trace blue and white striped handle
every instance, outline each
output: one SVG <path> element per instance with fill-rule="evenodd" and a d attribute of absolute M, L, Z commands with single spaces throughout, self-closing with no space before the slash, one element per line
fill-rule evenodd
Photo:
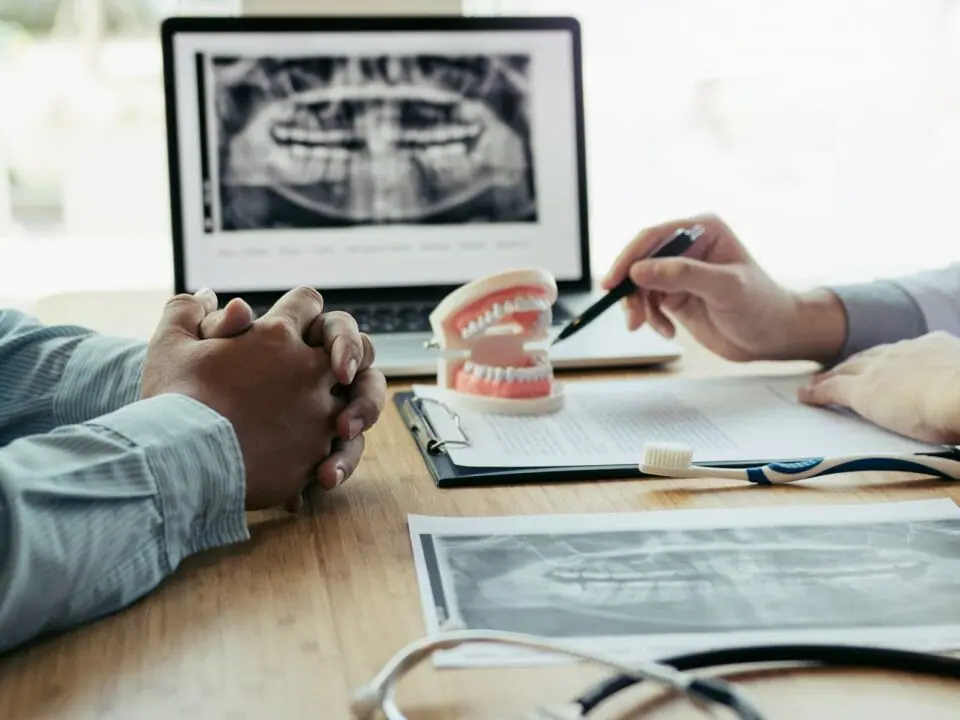
<path fill-rule="evenodd" d="M 812 458 L 803 460 L 772 463 L 746 469 L 747 479 L 753 483 L 765 485 L 782 484 L 827 475 L 856 472 L 874 471 L 915 473 L 950 480 L 960 479 L 960 460 L 940 456 L 906 455 L 887 456 L 877 455 L 853 455 L 836 458 Z"/>

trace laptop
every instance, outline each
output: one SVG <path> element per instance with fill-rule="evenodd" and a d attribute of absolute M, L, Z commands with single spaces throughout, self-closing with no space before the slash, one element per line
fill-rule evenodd
<path fill-rule="evenodd" d="M 539 266 L 553 273 L 560 293 L 552 314 L 554 334 L 600 295 L 591 278 L 580 27 L 572 17 L 261 17 L 167 18 L 162 30 L 176 292 L 210 287 L 225 301 L 239 295 L 260 312 L 293 286 L 309 284 L 322 292 L 326 308 L 348 310 L 375 344 L 377 366 L 389 377 L 428 376 L 436 373 L 436 353 L 424 345 L 431 336 L 427 315 L 445 295 L 463 283 L 503 270 Z M 676 360 L 681 348 L 648 329 L 628 334 L 622 312 L 615 309 L 551 350 L 556 370 L 647 365 Z"/>

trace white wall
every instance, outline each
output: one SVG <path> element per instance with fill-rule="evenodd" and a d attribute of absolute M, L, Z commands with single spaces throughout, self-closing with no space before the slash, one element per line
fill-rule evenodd
<path fill-rule="evenodd" d="M 313 14 L 342 15 L 371 14 L 406 15 L 437 14 L 461 14 L 462 4 L 461 0 L 241 0 L 243 14 L 277 15 L 284 14 L 300 15 Z"/>
<path fill-rule="evenodd" d="M 796 285 L 864 280 L 883 275 L 896 275 L 960 260 L 960 231 L 950 226 L 960 192 L 960 1 L 952 0 L 632 0 L 463 0 L 465 12 L 575 14 L 582 24 L 592 252 L 595 267 L 604 270 L 641 227 L 694 212 L 716 211 L 726 218 L 762 264 L 779 279 Z"/>

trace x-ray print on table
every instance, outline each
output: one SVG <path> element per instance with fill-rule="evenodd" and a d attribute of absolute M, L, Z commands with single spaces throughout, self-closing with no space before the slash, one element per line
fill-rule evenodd
<path fill-rule="evenodd" d="M 586 643 L 595 649 L 621 647 L 626 639 L 639 648 L 647 641 L 668 651 L 708 646 L 727 641 L 768 641 L 778 633 L 785 640 L 826 642 L 838 632 L 856 631 L 871 642 L 898 641 L 902 631 L 909 643 L 922 637 L 912 629 L 925 628 L 945 636 L 960 631 L 960 519 L 935 520 L 776 526 L 563 532 L 464 534 L 422 533 L 418 537 L 438 623 L 465 629 L 515 631 Z"/>
<path fill-rule="evenodd" d="M 295 57 L 212 57 L 213 116 L 205 121 L 216 137 L 221 231 L 277 228 L 321 228 L 403 223 L 434 224 L 536 222 L 537 208 L 529 115 L 528 55 L 359 55 Z"/>

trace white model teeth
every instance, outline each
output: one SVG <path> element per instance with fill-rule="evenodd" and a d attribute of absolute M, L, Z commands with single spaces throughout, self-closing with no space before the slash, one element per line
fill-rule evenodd
<path fill-rule="evenodd" d="M 494 382 L 530 382 L 548 379 L 553 374 L 550 365 L 545 362 L 539 362 L 535 366 L 515 367 L 504 367 L 483 365 L 469 361 L 464 364 L 463 369 L 477 378 Z"/>
<path fill-rule="evenodd" d="M 552 311 L 549 307 L 545 310 L 544 310 L 538 315 L 536 323 L 533 329 L 538 332 L 548 329 L 550 327 L 552 320 Z"/>
<path fill-rule="evenodd" d="M 491 326 L 497 323 L 505 316 L 516 313 L 536 311 L 540 312 L 535 329 L 541 330 L 549 326 L 551 321 L 550 304 L 544 297 L 528 297 L 523 296 L 501 303 L 496 303 L 482 314 L 470 321 L 466 327 L 460 332 L 463 339 L 468 339 L 482 332 Z"/>

